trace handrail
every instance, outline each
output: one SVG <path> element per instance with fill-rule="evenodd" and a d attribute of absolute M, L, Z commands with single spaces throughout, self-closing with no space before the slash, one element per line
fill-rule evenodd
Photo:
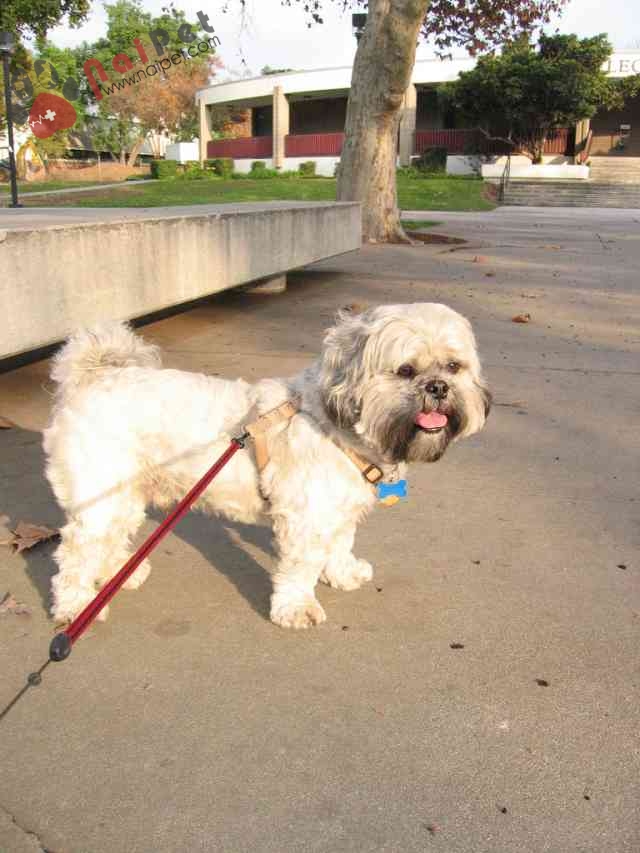
<path fill-rule="evenodd" d="M 500 202 L 504 202 L 506 191 L 507 190 L 510 178 L 511 158 L 511 153 L 508 153 L 506 163 L 500 181 L 500 185 L 498 197 Z"/>

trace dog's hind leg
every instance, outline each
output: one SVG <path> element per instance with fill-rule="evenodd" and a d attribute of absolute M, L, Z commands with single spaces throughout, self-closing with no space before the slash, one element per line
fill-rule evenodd
<path fill-rule="evenodd" d="M 61 542 L 54 556 L 60 572 L 52 579 L 53 601 L 51 611 L 55 619 L 65 621 L 74 618 L 92 599 L 105 582 L 117 572 L 132 554 L 130 540 L 142 523 L 145 516 L 145 503 L 143 495 L 132 487 L 116 488 L 109 493 L 99 495 L 74 512 L 66 526 L 61 529 Z M 146 578 L 151 568 L 146 559 L 127 582 L 126 588 L 137 588 Z M 98 618 L 105 619 L 107 614 L 105 607 Z"/>

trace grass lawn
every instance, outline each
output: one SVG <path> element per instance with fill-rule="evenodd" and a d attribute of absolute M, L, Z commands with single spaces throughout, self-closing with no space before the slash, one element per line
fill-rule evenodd
<path fill-rule="evenodd" d="M 53 180 L 49 181 L 40 181 L 27 183 L 21 182 L 18 183 L 18 189 L 19 195 L 35 192 L 46 192 L 64 189 L 81 188 L 91 186 L 115 185 L 125 183 L 122 181 L 74 181 Z M 0 192 L 10 193 L 10 183 L 0 183 Z"/>
<path fill-rule="evenodd" d="M 402 218 L 401 221 L 404 228 L 408 230 L 417 231 L 437 226 L 443 223 L 432 220 L 411 220 Z"/>
<path fill-rule="evenodd" d="M 266 179 L 224 180 L 216 179 L 188 180 L 182 179 L 150 180 L 144 184 L 130 185 L 121 182 L 117 188 L 91 193 L 43 196 L 26 202 L 28 206 L 127 207 L 146 207 L 252 201 L 289 200 L 314 201 L 335 201 L 335 178 L 297 179 Z M 398 175 L 399 205 L 403 210 L 454 210 L 467 211 L 492 209 L 495 205 L 484 196 L 484 185 L 480 179 L 442 176 L 416 179 Z"/>

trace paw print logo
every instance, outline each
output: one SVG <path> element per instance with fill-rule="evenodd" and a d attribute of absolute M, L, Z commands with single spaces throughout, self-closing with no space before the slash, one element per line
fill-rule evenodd
<path fill-rule="evenodd" d="M 62 97 L 48 93 L 41 93 L 35 98 L 29 114 L 29 125 L 34 135 L 40 139 L 48 138 L 58 131 L 67 129 L 73 126 L 77 119 L 77 112 L 71 103 Z"/>

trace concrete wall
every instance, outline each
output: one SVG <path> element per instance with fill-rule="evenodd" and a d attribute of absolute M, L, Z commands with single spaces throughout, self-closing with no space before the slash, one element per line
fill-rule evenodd
<path fill-rule="evenodd" d="M 192 142 L 186 142 L 172 143 L 167 146 L 165 152 L 166 159 L 172 159 L 182 163 L 190 161 L 197 161 L 199 158 L 199 146 L 197 140 Z"/>
<path fill-rule="evenodd" d="M 0 299 L 4 312 L 0 359 L 62 340 L 75 328 L 107 319 L 130 319 L 216 293 L 235 286 L 282 273 L 331 256 L 358 249 L 361 244 L 360 205 L 355 203 L 274 202 L 263 204 L 211 205 L 186 208 L 157 209 L 153 214 L 144 210 L 0 210 Z"/>
<path fill-rule="evenodd" d="M 457 175 L 482 175 L 486 177 L 501 177 L 505 167 L 507 158 L 503 156 L 497 157 L 479 155 L 451 155 L 447 156 L 446 170 L 448 174 Z M 531 167 L 530 159 L 522 155 L 512 156 L 511 173 L 515 178 L 517 171 L 524 169 L 526 174 L 520 176 L 532 177 L 528 172 Z M 543 155 L 543 166 L 561 166 L 573 164 L 573 158 L 563 155 Z M 539 177 L 544 176 L 540 170 L 540 166 L 535 166 L 536 171 L 533 177 Z M 545 177 L 563 177 L 559 172 L 555 174 L 547 175 Z M 575 174 L 571 177 L 589 177 L 583 173 Z M 482 171 L 486 168 L 489 173 Z"/>
<path fill-rule="evenodd" d="M 546 164 L 532 165 L 529 160 L 526 164 L 512 164 L 510 170 L 510 177 L 514 179 L 518 178 L 525 179 L 568 180 L 587 180 L 589 176 L 589 168 L 585 166 L 568 164 Z M 504 163 L 482 164 L 481 172 L 482 178 L 500 178 L 504 170 Z"/>
<path fill-rule="evenodd" d="M 285 157 L 283 160 L 282 170 L 287 171 L 297 171 L 301 163 L 313 160 L 316 164 L 316 174 L 326 177 L 333 177 L 335 173 L 335 168 L 340 160 L 340 156 L 328 156 L 324 157 L 312 156 L 305 157 Z M 268 169 L 275 168 L 273 158 L 251 158 L 252 159 L 234 159 L 234 170 L 241 173 L 247 173 L 250 171 L 252 162 L 256 159 L 262 159 Z"/>

